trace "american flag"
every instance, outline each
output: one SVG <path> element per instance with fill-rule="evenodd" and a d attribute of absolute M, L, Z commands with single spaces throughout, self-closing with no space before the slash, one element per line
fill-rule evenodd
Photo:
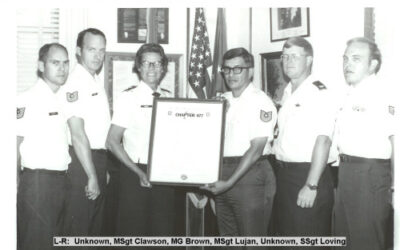
<path fill-rule="evenodd" d="M 190 56 L 189 69 L 189 82 L 192 88 L 196 94 L 199 99 L 205 99 L 205 95 L 203 90 L 204 86 L 210 86 L 210 78 L 207 71 L 207 67 L 211 66 L 212 62 L 208 34 L 205 19 L 203 8 L 196 8 L 194 29 Z"/>

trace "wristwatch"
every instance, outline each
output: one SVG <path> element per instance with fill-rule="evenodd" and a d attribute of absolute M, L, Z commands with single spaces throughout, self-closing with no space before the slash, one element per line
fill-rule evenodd
<path fill-rule="evenodd" d="M 318 189 L 318 185 L 313 185 L 309 183 L 307 183 L 306 186 L 311 190 L 317 190 Z"/>

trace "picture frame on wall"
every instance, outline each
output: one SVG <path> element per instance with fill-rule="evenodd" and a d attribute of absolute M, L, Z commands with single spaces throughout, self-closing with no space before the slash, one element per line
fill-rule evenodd
<path fill-rule="evenodd" d="M 137 86 L 139 82 L 138 76 L 132 71 L 134 64 L 136 53 L 120 52 L 106 52 L 104 67 L 104 85 L 108 99 L 111 115 L 113 111 L 114 100 L 118 97 L 121 92 L 133 86 Z M 168 61 L 168 70 L 160 84 L 161 87 L 169 91 L 173 97 L 178 98 L 183 93 L 180 93 L 183 79 L 182 78 L 182 62 L 183 58 L 181 54 L 166 54 Z"/>
<path fill-rule="evenodd" d="M 145 43 L 149 33 L 154 35 L 157 39 L 157 43 L 164 44 L 168 44 L 169 38 L 169 8 L 118 8 L 118 28 L 117 26 L 118 34 L 118 43 Z"/>
<path fill-rule="evenodd" d="M 264 53 L 260 54 L 262 59 L 262 90 L 267 93 L 267 94 L 272 100 L 278 108 L 281 106 L 281 102 L 284 90 L 289 82 L 290 81 L 288 77 L 284 75 L 282 65 L 281 58 L 282 52 L 280 51 L 278 52 Z"/>
<path fill-rule="evenodd" d="M 310 27 L 309 8 L 291 7 L 286 8 L 270 8 L 270 36 L 271 42 L 279 41 L 284 40 L 290 37 L 299 36 L 306 37 L 310 35 Z"/>

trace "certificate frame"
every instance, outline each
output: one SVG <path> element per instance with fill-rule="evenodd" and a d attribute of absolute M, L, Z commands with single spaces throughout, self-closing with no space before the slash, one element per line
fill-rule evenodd
<path fill-rule="evenodd" d="M 149 181 L 154 184 L 163 185 L 188 186 L 200 186 L 208 183 L 212 183 L 220 179 L 223 153 L 226 103 L 222 100 L 207 100 L 175 98 L 155 98 L 153 104 L 152 118 L 147 173 Z"/>

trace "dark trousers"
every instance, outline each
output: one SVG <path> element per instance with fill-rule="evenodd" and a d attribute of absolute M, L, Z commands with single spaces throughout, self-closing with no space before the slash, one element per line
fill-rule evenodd
<path fill-rule="evenodd" d="M 25 168 L 21 173 L 17 197 L 17 242 L 19 250 L 42 250 L 53 249 L 53 236 L 62 236 L 63 218 L 63 212 L 66 190 L 66 178 L 65 173 L 36 170 L 29 170 Z"/>
<path fill-rule="evenodd" d="M 391 175 L 390 160 L 369 159 L 342 155 L 339 170 L 339 181 L 334 212 L 334 236 L 347 236 L 347 249 L 377 250 L 382 249 L 387 249 L 393 240 L 393 234 L 388 230 L 393 222 L 391 215 L 392 210 L 390 189 L 391 181 Z M 386 237 L 389 236 L 389 241 Z"/>
<path fill-rule="evenodd" d="M 111 154 L 109 156 L 109 163 L 107 170 L 110 176 L 109 181 L 106 188 L 105 194 L 104 217 L 102 233 L 103 236 L 117 236 L 116 231 L 116 224 L 118 212 L 119 194 L 119 180 L 121 164 L 120 161 Z"/>
<path fill-rule="evenodd" d="M 267 159 L 259 159 L 237 183 L 229 190 L 221 194 L 216 196 L 216 207 L 218 226 L 219 232 L 221 236 L 266 236 L 272 208 L 273 200 L 275 194 L 276 186 L 275 177 L 272 168 Z M 222 180 L 228 180 L 236 169 L 241 158 L 236 156 L 237 160 L 233 160 L 225 159 L 222 170 Z"/>
<path fill-rule="evenodd" d="M 120 173 L 120 177 L 119 201 L 116 234 L 123 236 L 173 236 L 175 231 L 175 227 L 174 223 L 175 219 L 174 214 L 175 203 L 174 194 L 174 188 L 169 186 L 154 185 L 150 188 L 140 186 L 140 180 L 136 174 L 125 166 L 121 166 Z M 147 165 L 137 164 L 146 173 Z"/>
<path fill-rule="evenodd" d="M 288 163 L 277 160 L 277 192 L 275 201 L 274 216 L 276 216 L 275 231 L 276 236 L 331 236 L 331 225 L 333 201 L 333 185 L 330 170 L 327 166 L 321 176 L 319 181 L 316 199 L 312 208 L 302 208 L 297 205 L 297 200 L 300 189 L 304 187 L 310 167 L 310 163 Z"/>
<path fill-rule="evenodd" d="M 105 150 L 92 150 L 92 158 L 95 168 L 101 193 L 96 200 L 89 200 L 86 196 L 85 191 L 85 187 L 87 184 L 88 178 L 81 164 L 74 151 L 73 147 L 70 147 L 70 153 L 72 160 L 67 173 L 68 185 L 68 193 L 67 197 L 64 234 L 74 236 L 97 236 L 101 235 L 104 206 L 104 196 L 106 184 L 106 170 L 108 162 L 108 152 Z"/>

